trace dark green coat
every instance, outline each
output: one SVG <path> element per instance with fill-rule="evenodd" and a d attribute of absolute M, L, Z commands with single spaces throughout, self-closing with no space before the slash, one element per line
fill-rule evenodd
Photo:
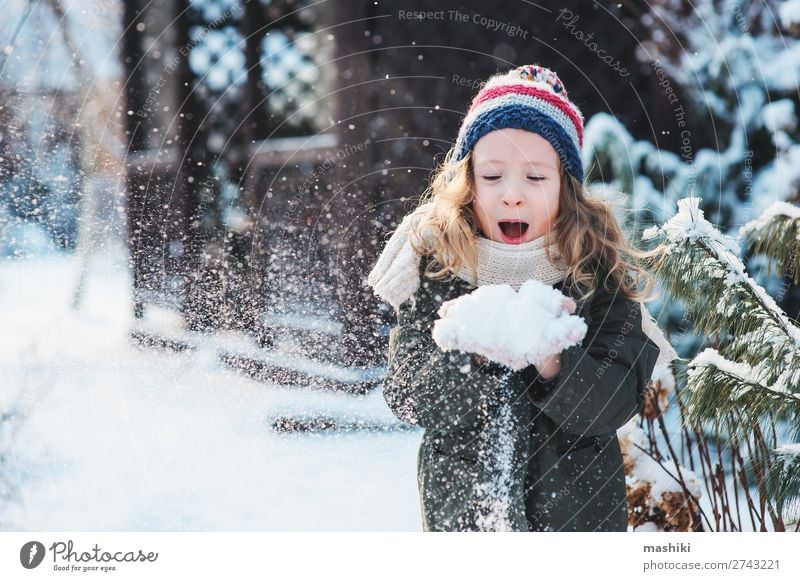
<path fill-rule="evenodd" d="M 640 305 L 620 295 L 599 289 L 589 300 L 579 303 L 577 289 L 566 282 L 554 286 L 577 301 L 576 314 L 584 318 L 589 328 L 582 344 L 562 351 L 560 374 L 548 381 L 542 381 L 533 365 L 514 373 L 498 364 L 473 365 L 468 352 L 439 350 L 430 334 L 440 304 L 475 289 L 461 279 L 434 280 L 423 277 L 416 295 L 398 307 L 398 325 L 390 331 L 387 375 L 382 388 L 385 400 L 398 419 L 425 428 L 418 454 L 418 478 L 424 531 L 482 530 L 479 485 L 487 479 L 484 463 L 479 461 L 483 439 L 501 404 L 500 377 L 506 375 L 505 392 L 514 415 L 511 529 L 526 531 L 626 531 L 627 507 L 622 457 L 616 431 L 640 409 L 645 388 L 660 350 L 642 331 Z M 421 276 L 427 261 L 421 260 Z"/>

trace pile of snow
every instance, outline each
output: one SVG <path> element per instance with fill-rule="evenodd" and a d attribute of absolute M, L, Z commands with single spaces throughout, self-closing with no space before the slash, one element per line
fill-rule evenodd
<path fill-rule="evenodd" d="M 662 501 L 666 493 L 684 493 L 671 461 L 658 462 L 641 450 L 648 447 L 647 439 L 643 429 L 632 420 L 616 432 L 621 445 L 633 468 L 629 482 L 647 482 L 651 485 L 650 492 L 653 500 L 657 503 Z M 696 499 L 699 499 L 702 493 L 699 484 L 699 480 L 691 470 L 681 467 L 681 473 L 689 493 Z"/>
<path fill-rule="evenodd" d="M 27 410 L 27 418 L 7 443 L 0 428 L 0 456 L 10 448 L 0 472 L 18 495 L 0 498 L 0 531 L 222 531 L 422 531 L 415 463 L 421 435 L 420 430 L 279 433 L 271 427 L 275 417 L 332 417 L 343 424 L 387 424 L 395 420 L 379 389 L 357 396 L 326 390 L 257 381 L 232 372 L 218 360 L 220 348 L 239 353 L 243 346 L 233 333 L 190 335 L 196 348 L 177 353 L 135 347 L 128 338 L 134 320 L 127 248 L 100 248 L 92 263 L 81 310 L 71 309 L 71 300 L 81 261 L 76 254 L 60 253 L 36 258 L 0 259 L 0 411 Z M 144 317 L 150 328 L 176 333 L 177 322 L 172 314 L 149 304 Z M 293 360 L 280 349 L 271 355 Z"/>
<path fill-rule="evenodd" d="M 635 532 L 666 531 L 689 531 L 702 495 L 700 481 L 693 471 L 681 466 L 678 472 L 671 460 L 658 461 L 642 450 L 649 448 L 645 432 L 633 419 L 616 432 L 624 458 L 626 488 L 629 505 L 635 516 L 636 523 L 634 528 Z M 681 478 L 686 488 L 680 484 Z"/>
<path fill-rule="evenodd" d="M 522 285 L 518 292 L 508 285 L 485 285 L 468 294 L 442 304 L 438 312 L 440 319 L 435 322 L 433 330 L 433 339 L 442 350 L 459 350 L 482 355 L 491 360 L 502 364 L 516 371 L 529 365 L 540 363 L 546 358 L 580 342 L 587 332 L 586 322 L 580 317 L 572 315 L 566 310 L 566 296 L 549 285 L 530 279 Z"/>

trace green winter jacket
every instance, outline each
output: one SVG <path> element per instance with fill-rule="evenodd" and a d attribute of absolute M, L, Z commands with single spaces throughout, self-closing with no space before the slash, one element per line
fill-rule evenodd
<path fill-rule="evenodd" d="M 560 375 L 543 382 L 533 365 L 514 373 L 496 362 L 476 367 L 467 352 L 440 350 L 430 334 L 440 304 L 475 289 L 462 279 L 432 280 L 422 275 L 428 259 L 422 258 L 420 268 L 421 281 L 416 295 L 397 307 L 398 325 L 390 330 L 387 373 L 382 392 L 395 417 L 424 428 L 417 459 L 418 481 L 424 531 L 496 530 L 485 511 L 481 484 L 491 477 L 482 459 L 485 439 L 504 401 L 510 408 L 514 419 L 511 440 L 504 440 L 511 461 L 510 506 L 502 530 L 533 531 L 627 531 L 627 507 L 623 462 L 616 431 L 640 409 L 645 385 L 652 374 L 660 348 L 642 332 L 640 305 L 620 295 L 599 289 L 588 301 L 577 301 L 578 289 L 564 281 L 554 287 L 577 300 L 576 314 L 584 318 L 589 328 L 582 344 L 562 351 Z"/>

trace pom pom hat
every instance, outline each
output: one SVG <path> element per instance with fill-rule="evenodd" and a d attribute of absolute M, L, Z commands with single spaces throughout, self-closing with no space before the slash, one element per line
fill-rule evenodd
<path fill-rule="evenodd" d="M 482 136 L 494 130 L 509 128 L 524 129 L 538 134 L 549 141 L 569 173 L 582 182 L 585 177 L 580 153 L 583 141 L 583 115 L 577 106 L 569 100 L 565 87 L 555 72 L 538 64 L 520 66 L 505 73 L 490 77 L 473 99 L 459 131 L 455 146 L 454 161 L 462 160 Z"/>

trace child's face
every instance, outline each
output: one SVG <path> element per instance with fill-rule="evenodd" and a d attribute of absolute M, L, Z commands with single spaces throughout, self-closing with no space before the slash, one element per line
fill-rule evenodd
<path fill-rule="evenodd" d="M 516 244 L 532 241 L 548 231 L 558 215 L 561 183 L 558 154 L 546 139 L 535 133 L 519 129 L 508 128 L 490 132 L 481 138 L 473 148 L 474 195 L 473 206 L 483 236 L 497 242 Z"/>

